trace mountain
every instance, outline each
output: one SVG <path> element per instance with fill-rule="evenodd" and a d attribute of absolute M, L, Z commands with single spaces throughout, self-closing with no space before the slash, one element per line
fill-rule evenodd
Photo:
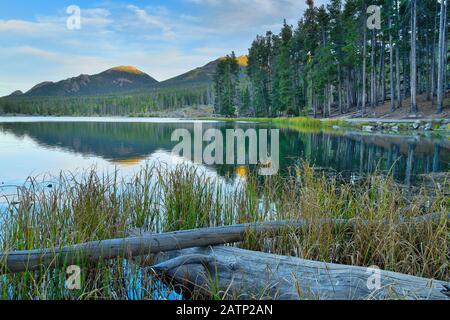
<path fill-rule="evenodd" d="M 161 82 L 160 85 L 165 87 L 176 86 L 181 86 L 193 84 L 202 84 L 211 82 L 213 78 L 216 68 L 218 64 L 219 60 L 215 60 L 201 67 L 196 68 L 183 74 L 167 80 Z"/>
<path fill-rule="evenodd" d="M 132 66 L 119 66 L 107 70 L 98 74 L 92 75 L 82 75 L 57 82 L 43 82 L 35 86 L 23 95 L 25 96 L 73 96 L 92 95 L 112 93 L 123 92 L 154 87 L 159 83 L 154 78 Z"/>
<path fill-rule="evenodd" d="M 10 97 L 19 96 L 23 95 L 23 92 L 21 90 L 17 90 L 13 92 L 8 96 Z"/>
<path fill-rule="evenodd" d="M 120 66 L 112 68 L 98 74 L 92 75 L 83 74 L 79 76 L 56 82 L 46 81 L 36 85 L 28 91 L 24 93 L 18 90 L 12 93 L 9 97 L 17 97 L 22 96 L 26 97 L 79 96 L 108 94 L 126 92 L 159 87 L 178 87 L 207 84 L 211 84 L 219 61 L 225 57 L 221 57 L 202 66 L 170 79 L 159 82 L 147 74 L 132 66 Z M 245 77 L 245 70 L 248 63 L 248 56 L 244 55 L 236 58 L 241 68 L 240 77 Z"/>
<path fill-rule="evenodd" d="M 222 56 L 221 58 L 214 60 L 201 67 L 194 69 L 183 74 L 167 80 L 160 82 L 160 86 L 168 87 L 173 86 L 181 86 L 199 84 L 208 84 L 212 82 L 218 64 L 220 60 L 225 59 Z M 244 71 L 248 64 L 248 56 L 244 55 L 236 58 L 241 68 L 241 76 L 245 75 Z"/>

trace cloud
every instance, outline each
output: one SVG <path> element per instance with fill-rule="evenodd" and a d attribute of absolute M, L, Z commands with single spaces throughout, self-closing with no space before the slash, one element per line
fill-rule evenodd
<path fill-rule="evenodd" d="M 278 33 L 284 17 L 292 25 L 300 18 L 306 5 L 304 0 L 182 0 L 164 1 L 164 5 L 144 5 L 134 1 L 124 2 L 104 0 L 91 7 L 87 4 L 81 7 L 81 30 L 68 30 L 66 26 L 67 19 L 70 15 L 66 13 L 66 8 L 49 5 L 51 9 L 44 15 L 37 15 L 27 20 L 11 17 L 0 19 L 0 60 L 9 62 L 1 65 L 0 82 L 14 84 L 14 87 L 8 86 L 8 90 L 15 89 L 28 90 L 31 84 L 46 80 L 54 81 L 85 73 L 91 74 L 99 72 L 116 65 L 134 65 L 159 80 L 164 80 L 203 65 L 234 50 L 238 54 L 245 54 L 253 39 L 268 30 Z M 4 84 L 0 86 L 0 95 L 5 93 Z M 316 5 L 321 5 L 326 0 L 316 0 Z M 24 0 L 15 0 L 24 4 Z"/>
<path fill-rule="evenodd" d="M 113 66 L 116 61 L 107 57 L 91 55 L 82 55 L 64 52 L 48 50 L 31 46 L 18 46 L 5 48 L 0 51 L 0 59 L 10 61 L 8 64 L 3 66 L 0 75 L 0 82 L 7 83 L 15 83 L 14 90 L 18 89 L 26 91 L 36 84 L 45 81 L 57 81 L 82 74 L 94 74 L 105 70 Z M 6 88 L 10 92 L 11 86 L 0 87 L 0 96 L 7 93 Z"/>
<path fill-rule="evenodd" d="M 110 16 L 111 16 L 111 14 L 109 10 L 102 8 L 94 8 L 92 9 L 83 9 L 81 12 L 81 23 L 83 28 L 83 26 L 94 27 L 105 27 L 113 23 L 113 21 Z"/>
<path fill-rule="evenodd" d="M 291 21 L 295 21 L 299 19 L 306 8 L 306 3 L 302 0 L 185 0 L 185 2 L 192 3 L 203 9 L 208 14 L 203 22 L 210 25 L 214 30 L 232 33 L 239 32 L 250 32 L 254 30 L 259 31 L 265 26 L 271 26 L 280 24 L 284 18 Z M 317 6 L 327 2 L 326 0 L 319 0 L 315 2 Z"/>
<path fill-rule="evenodd" d="M 141 23 L 143 23 L 146 25 L 160 29 L 163 33 L 164 37 L 171 39 L 175 38 L 175 34 L 172 29 L 167 22 L 163 21 L 162 15 L 167 15 L 168 13 L 167 9 L 158 6 L 157 10 L 156 15 L 152 15 L 148 13 L 145 9 L 142 9 L 134 5 L 128 5 L 127 8 L 133 12 Z"/>
<path fill-rule="evenodd" d="M 10 35 L 13 34 L 23 36 L 38 37 L 42 38 L 49 37 L 61 36 L 61 34 L 73 32 L 73 31 L 67 29 L 67 20 L 69 16 L 65 12 L 55 16 L 41 16 L 32 21 L 14 19 L 6 20 L 0 20 L 0 34 Z M 112 22 L 109 11 L 103 8 L 82 9 L 81 16 L 81 27 L 87 31 L 92 32 L 94 28 L 98 30 L 107 28 Z"/>
<path fill-rule="evenodd" d="M 59 56 L 59 55 L 53 52 L 34 47 L 28 46 L 19 46 L 21 47 L 11 48 L 9 50 L 15 53 L 24 54 L 30 56 L 36 57 L 36 58 L 49 60 L 54 62 L 54 61 L 58 60 Z"/>
<path fill-rule="evenodd" d="M 55 25 L 51 23 L 45 22 L 36 22 L 21 20 L 0 20 L 0 33 L 13 33 L 25 35 L 36 35 L 51 32 L 56 30 Z"/>

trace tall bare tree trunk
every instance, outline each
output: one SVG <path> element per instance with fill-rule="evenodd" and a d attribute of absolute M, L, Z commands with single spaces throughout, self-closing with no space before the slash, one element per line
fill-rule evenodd
<path fill-rule="evenodd" d="M 366 24 L 367 14 L 366 2 L 364 0 L 363 3 L 363 10 L 364 14 L 363 27 L 363 42 L 362 73 L 362 95 L 361 99 L 362 103 L 361 109 L 362 111 L 362 115 L 364 115 L 366 111 L 366 52 L 367 32 L 367 28 Z"/>
<path fill-rule="evenodd" d="M 344 111 L 348 112 L 350 108 L 351 102 L 351 98 L 350 81 L 350 68 L 348 68 L 346 74 L 346 110 Z"/>
<path fill-rule="evenodd" d="M 436 88 L 435 77 L 436 65 L 435 61 L 436 55 L 436 31 L 437 23 L 438 9 L 436 9 L 436 16 L 434 20 L 433 37 L 433 41 L 431 50 L 430 73 L 430 97 L 432 104 L 433 106 L 435 102 L 435 86 Z"/>
<path fill-rule="evenodd" d="M 446 14 L 444 16 L 444 61 L 443 65 L 444 71 L 444 96 L 446 91 L 446 90 L 448 82 L 448 77 L 447 58 L 448 38 L 448 31 L 447 16 L 448 4 L 448 0 L 447 0 L 445 10 Z"/>
<path fill-rule="evenodd" d="M 377 98 L 376 97 L 376 77 L 375 62 L 376 34 L 375 30 L 376 29 L 372 30 L 371 49 L 371 84 L 370 88 L 371 92 L 371 108 L 374 109 L 375 107 Z"/>
<path fill-rule="evenodd" d="M 439 39 L 439 46 L 438 69 L 437 93 L 437 112 L 442 114 L 443 109 L 443 105 L 444 85 L 443 80 L 444 82 L 444 69 L 446 48 L 445 47 L 445 34 L 446 28 L 445 24 L 446 18 L 446 0 L 441 0 L 440 26 Z"/>
<path fill-rule="evenodd" d="M 418 110 L 417 105 L 416 97 L 417 83 L 417 75 L 416 52 L 416 37 L 417 21 L 416 4 L 416 0 L 411 0 L 411 63 L 410 61 L 411 69 L 410 75 L 411 105 L 411 112 L 416 114 Z"/>
<path fill-rule="evenodd" d="M 385 76 L 385 55 L 384 57 L 385 51 L 385 44 L 384 35 L 382 35 L 381 47 L 380 54 L 380 82 L 379 87 L 380 89 L 381 103 L 384 103 L 386 99 L 386 95 Z"/>
<path fill-rule="evenodd" d="M 428 89 L 430 86 L 430 81 L 429 83 L 431 71 L 432 58 L 431 60 L 431 47 L 428 32 L 425 32 L 425 47 L 423 56 L 423 60 L 424 64 L 428 68 L 423 68 L 423 79 L 421 91 L 426 93 L 426 97 L 427 101 L 431 101 L 430 92 Z"/>
<path fill-rule="evenodd" d="M 342 89 L 341 72 L 341 68 L 339 63 L 337 67 L 338 71 L 338 95 L 339 113 L 342 114 L 343 114 L 343 110 L 342 95 Z"/>
<path fill-rule="evenodd" d="M 313 80 L 311 80 L 310 93 L 311 105 L 311 109 L 312 107 L 314 118 L 318 117 L 317 116 L 317 108 L 315 104 L 314 93 L 314 84 Z"/>
<path fill-rule="evenodd" d="M 396 73 L 397 96 L 397 109 L 400 109 L 402 106 L 402 97 L 401 82 L 400 61 L 400 45 L 401 33 L 399 17 L 398 1 L 396 0 L 395 1 L 396 18 L 397 36 L 398 38 L 395 45 Z"/>
<path fill-rule="evenodd" d="M 328 88 L 327 91 L 327 101 L 328 113 L 328 117 L 331 117 L 331 104 L 332 96 L 333 92 L 332 94 L 332 89 L 331 84 L 328 84 L 327 87 Z"/>
<path fill-rule="evenodd" d="M 391 27 L 392 29 L 392 23 L 390 15 L 389 16 L 389 21 L 388 19 L 389 29 L 389 45 L 390 73 L 390 108 L 391 112 L 395 112 L 395 98 L 394 81 L 393 58 L 394 54 L 393 49 L 392 32 Z"/>

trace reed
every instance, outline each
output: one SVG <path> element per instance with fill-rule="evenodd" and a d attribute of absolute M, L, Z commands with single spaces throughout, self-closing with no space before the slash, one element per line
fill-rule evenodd
<path fill-rule="evenodd" d="M 311 227 L 298 230 L 286 229 L 278 237 L 269 239 L 249 234 L 239 247 L 322 261 L 365 266 L 376 265 L 384 269 L 448 281 L 450 277 L 449 220 L 398 224 L 400 220 L 437 212 L 448 213 L 449 206 L 446 190 L 450 190 L 446 178 L 433 188 L 423 186 L 412 193 L 394 182 L 392 177 L 375 173 L 354 182 L 317 172 L 311 165 L 304 163 L 290 171 L 287 176 L 260 177 L 249 173 L 239 185 L 231 187 L 225 180 L 185 165 L 169 168 L 162 164 L 148 165 L 131 177 L 119 179 L 117 173 L 101 175 L 94 169 L 78 174 L 63 173 L 54 178 L 51 189 L 32 178 L 19 190 L 19 203 L 10 203 L 1 209 L 0 227 L 0 249 L 4 251 L 57 247 L 81 242 L 128 236 L 137 230 L 159 232 L 258 221 L 302 218 L 312 222 Z M 122 257 L 95 265 L 88 265 L 81 261 L 82 273 L 82 289 L 70 291 L 65 288 L 65 268 L 60 269 L 0 275 L 0 299 L 179 299 L 174 289 L 161 283 L 142 267 L 152 261 L 143 262 Z M 313 224 L 321 218 L 343 218 L 356 220 L 356 228 L 351 230 L 337 227 L 330 224 Z M 211 298 L 220 298 L 217 293 L 211 292 Z"/>
<path fill-rule="evenodd" d="M 351 127 L 356 125 L 341 119 L 326 119 L 326 120 L 309 117 L 275 117 L 271 118 L 265 117 L 254 118 L 256 117 L 242 118 L 235 118 L 213 117 L 203 117 L 198 119 L 206 120 L 227 121 L 250 121 L 262 123 L 270 123 L 284 128 L 288 128 L 306 130 L 322 130 L 331 129 L 335 126 L 343 127 Z"/>

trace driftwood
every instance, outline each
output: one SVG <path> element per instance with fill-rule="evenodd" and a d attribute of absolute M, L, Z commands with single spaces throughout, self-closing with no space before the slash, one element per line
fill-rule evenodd
<path fill-rule="evenodd" d="M 287 228 L 298 228 L 307 227 L 313 224 L 323 224 L 330 223 L 338 227 L 351 227 L 359 223 L 369 223 L 369 222 L 341 219 L 322 219 L 318 220 L 312 220 L 278 221 L 241 224 L 229 226 L 205 228 L 159 234 L 145 234 L 133 237 L 88 242 L 59 248 L 4 252 L 0 253 L 0 273 L 5 272 L 13 273 L 38 270 L 44 267 L 53 268 L 64 265 L 76 264 L 80 262 L 96 262 L 102 259 L 110 259 L 118 257 L 125 257 L 142 256 L 156 253 L 195 247 L 201 247 L 239 242 L 243 240 L 248 232 L 252 232 L 256 234 L 274 235 L 281 230 Z M 400 219 L 399 223 L 418 222 L 425 220 L 442 218 L 442 214 L 433 214 L 408 220 Z M 443 217 L 449 219 L 450 212 Z"/>
<path fill-rule="evenodd" d="M 296 258 L 246 250 L 227 246 L 217 246 L 206 248 L 192 248 L 157 254 L 155 258 L 158 264 L 150 268 L 159 275 L 164 275 L 165 280 L 186 290 L 207 294 L 213 293 L 231 298 L 250 299 L 405 299 L 449 299 L 450 293 L 450 283 L 381 270 L 368 268 L 313 261 Z M 379 278 L 379 288 L 376 284 Z"/>
<path fill-rule="evenodd" d="M 194 247 L 224 244 L 238 242 L 244 239 L 246 232 L 265 233 L 275 233 L 279 230 L 287 227 L 298 228 L 307 225 L 303 220 L 293 221 L 251 223 L 228 226 L 206 228 L 157 234 L 145 234 L 133 237 L 95 241 L 52 249 L 44 249 L 4 252 L 0 254 L 0 271 L 12 273 L 37 270 L 43 267 L 53 268 L 63 265 L 76 264 L 81 261 L 90 262 L 95 262 L 101 259 L 110 259 L 118 257 L 128 257 L 139 256 L 180 249 Z M 335 220 L 334 223 L 343 225 L 349 222 L 346 220 Z"/>
<path fill-rule="evenodd" d="M 446 299 L 450 291 L 450 283 L 426 279 L 380 270 L 381 289 L 371 291 L 367 286 L 367 280 L 371 275 L 366 268 L 325 263 L 244 250 L 232 247 L 216 246 L 242 241 L 248 232 L 271 237 L 286 228 L 299 228 L 330 223 L 338 227 L 353 227 L 359 224 L 378 223 L 392 223 L 392 221 L 373 221 L 334 219 L 321 219 L 254 223 L 199 229 L 158 234 L 147 234 L 126 238 L 97 241 L 54 249 L 42 249 L 27 251 L 0 252 L 0 272 L 18 272 L 38 270 L 43 267 L 50 268 L 83 262 L 95 262 L 101 259 L 109 259 L 118 257 L 151 256 L 159 263 L 152 268 L 155 273 L 167 275 L 174 282 L 210 292 L 213 283 L 215 290 L 225 295 L 233 295 L 240 298 L 269 298 L 278 299 L 319 298 L 323 299 L 406 298 L 429 299 Z M 450 214 L 435 214 L 409 219 L 398 219 L 397 224 L 406 224 L 438 219 L 449 219 Z"/>

